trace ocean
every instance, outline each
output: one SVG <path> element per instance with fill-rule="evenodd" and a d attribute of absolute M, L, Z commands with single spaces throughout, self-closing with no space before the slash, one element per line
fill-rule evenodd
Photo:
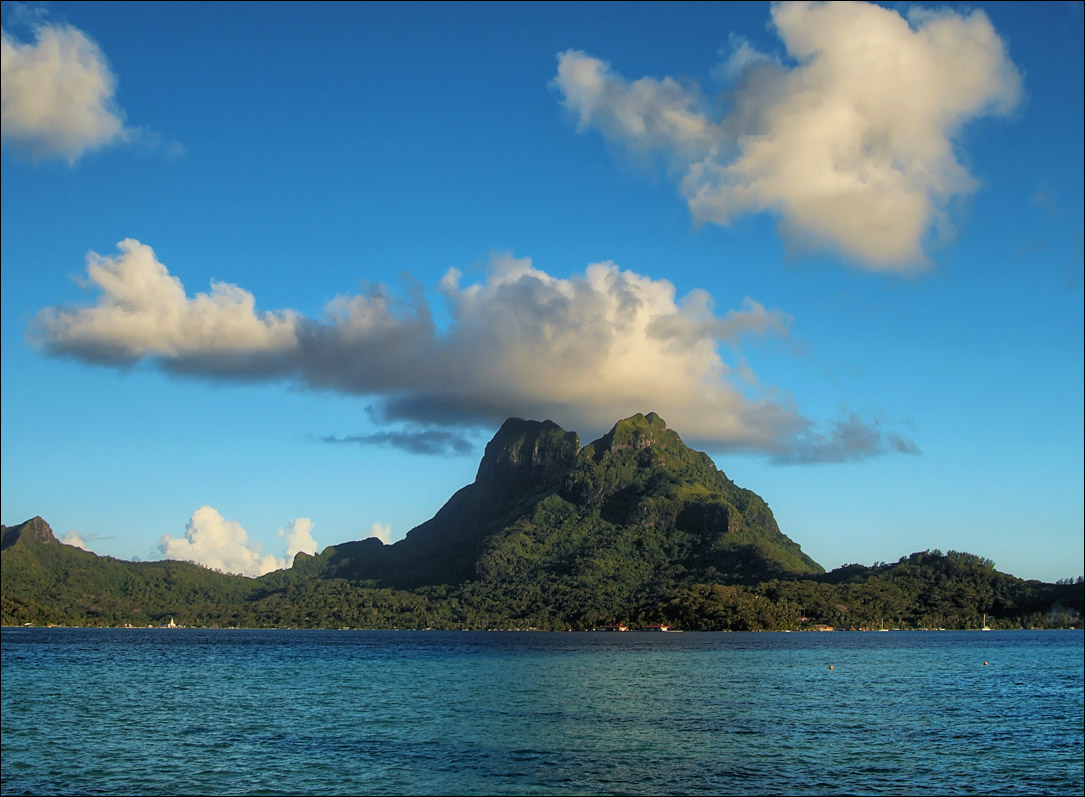
<path fill-rule="evenodd" d="M 865 794 L 1082 794 L 1085 789 L 1085 635 L 1080 631 L 745 633 L 596 633 L 5 628 L 2 632 L 0 792 L 7 794 L 227 795 L 274 794 L 480 795 Z"/>

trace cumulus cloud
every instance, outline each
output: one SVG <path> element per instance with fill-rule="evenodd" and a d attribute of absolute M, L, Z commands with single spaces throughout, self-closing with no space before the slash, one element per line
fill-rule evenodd
<path fill-rule="evenodd" d="M 218 511 L 208 505 L 196 510 L 187 525 L 184 537 L 161 536 L 158 548 L 166 558 L 192 562 L 214 570 L 252 577 L 257 577 L 272 571 L 289 567 L 298 551 L 316 553 L 317 546 L 311 535 L 312 521 L 306 518 L 300 518 L 292 521 L 277 534 L 288 543 L 285 558 L 277 558 L 271 554 L 261 554 L 259 544 L 249 541 L 246 530 L 237 522 L 225 519 Z"/>
<path fill-rule="evenodd" d="M 696 221 L 726 224 L 743 213 L 768 211 L 780 216 L 782 232 L 794 246 L 838 250 L 861 266 L 876 271 L 909 271 L 928 265 L 924 244 L 950 230 L 949 209 L 952 200 L 975 191 L 977 183 L 958 159 L 953 142 L 967 122 L 984 116 L 1009 114 L 1022 93 L 1022 79 L 985 12 L 913 8 L 904 17 L 894 10 L 868 3 L 774 3 L 771 21 L 793 63 L 784 65 L 760 53 L 740 37 L 732 38 L 729 54 L 714 74 L 734 82 L 721 113 L 713 114 L 696 87 L 679 85 L 673 78 L 626 80 L 606 62 L 576 50 L 561 52 L 553 84 L 582 129 L 598 129 L 608 140 L 636 151 L 663 152 Z"/>
<path fill-rule="evenodd" d="M 373 523 L 370 528 L 368 537 L 379 539 L 383 544 L 387 545 L 391 544 L 391 528 L 390 524 Z"/>
<path fill-rule="evenodd" d="M 450 456 L 467 454 L 474 450 L 474 444 L 461 433 L 446 429 L 430 429 L 383 431 L 369 434 L 340 436 L 329 435 L 321 438 L 322 442 L 329 443 L 366 445 L 383 445 L 418 454 Z"/>
<path fill-rule="evenodd" d="M 290 566 L 293 562 L 295 555 L 300 552 L 315 556 L 318 550 L 318 545 L 312 534 L 313 523 L 311 519 L 302 517 L 290 521 L 285 528 L 279 530 L 276 536 L 286 541 L 286 551 L 285 560 L 286 566 Z"/>
<path fill-rule="evenodd" d="M 719 80 L 727 82 L 734 82 L 750 67 L 759 62 L 767 62 L 778 63 L 777 59 L 758 50 L 743 35 L 732 32 L 729 36 L 727 47 L 721 48 L 720 55 L 724 57 L 712 70 L 713 77 Z"/>
<path fill-rule="evenodd" d="M 2 74 L 2 139 L 26 150 L 35 158 L 57 157 L 73 163 L 86 152 L 124 139 L 126 135 L 123 112 L 115 104 L 116 80 L 98 45 L 78 29 L 65 25 L 36 24 L 33 43 L 20 42 L 4 30 L 0 39 L 0 70 Z"/>
<path fill-rule="evenodd" d="M 90 550 L 87 544 L 79 533 L 74 530 L 69 530 L 64 535 L 61 541 L 62 543 L 88 551 Z"/>
<path fill-rule="evenodd" d="M 129 363 L 147 355 L 171 360 L 177 368 L 230 373 L 240 366 L 251 370 L 263 355 L 276 356 L 295 347 L 298 338 L 294 313 L 256 314 L 253 295 L 231 284 L 212 282 L 210 292 L 187 297 L 183 285 L 157 260 L 151 247 L 129 238 L 117 243 L 121 254 L 109 258 L 90 253 L 87 258 L 87 280 L 100 294 L 93 307 L 48 309 L 39 314 L 38 321 L 57 351 L 96 362 Z"/>
<path fill-rule="evenodd" d="M 127 239 L 116 257 L 88 256 L 88 278 L 98 294 L 93 305 L 43 309 L 31 324 L 31 339 L 51 353 L 121 367 L 145 360 L 166 370 L 211 379 L 279 379 L 305 387 L 371 397 L 379 403 L 379 421 L 411 423 L 412 430 L 327 440 L 331 442 L 382 443 L 417 451 L 454 450 L 461 445 L 449 430 L 496 425 L 509 416 L 553 419 L 586 435 L 604 431 L 619 417 L 655 410 L 690 439 L 715 450 L 734 449 L 778 453 L 792 450 L 811 422 L 758 386 L 738 347 L 745 337 L 789 336 L 791 317 L 748 298 L 737 309 L 718 315 L 711 295 L 698 290 L 679 298 L 673 284 L 624 270 L 609 262 L 590 264 L 583 273 L 560 279 L 534 267 L 530 259 L 495 255 L 485 281 L 464 285 L 462 275 L 452 268 L 439 284 L 451 322 L 439 330 L 420 291 L 403 301 L 381 286 L 329 301 L 322 318 L 306 318 L 292 311 L 258 312 L 252 293 L 225 283 L 213 283 L 211 293 L 190 297 L 147 245 Z"/>

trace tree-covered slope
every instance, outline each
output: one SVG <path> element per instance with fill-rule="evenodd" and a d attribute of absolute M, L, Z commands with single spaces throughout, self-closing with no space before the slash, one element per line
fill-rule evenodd
<path fill-rule="evenodd" d="M 552 423 L 509 418 L 487 446 L 474 482 L 461 489 L 430 519 L 393 546 L 371 539 L 330 546 L 315 556 L 298 554 L 292 567 L 254 579 L 218 573 L 185 562 L 123 562 L 59 543 L 41 517 L 2 531 L 2 622 L 102 625 L 168 623 L 214 626 L 291 627 L 589 628 L 616 622 L 667 622 L 686 629 L 771 629 L 815 627 L 976 627 L 985 615 L 994 627 L 1063 626 L 1081 621 L 1082 585 L 1026 582 L 995 570 L 991 562 L 970 554 L 922 552 L 890 565 L 850 565 L 827 574 L 779 529 L 767 504 L 753 492 L 736 486 L 706 455 L 692 450 L 654 412 L 621 420 L 606 435 L 581 448 L 578 436 Z"/>
<path fill-rule="evenodd" d="M 292 568 L 303 575 L 373 581 L 382 586 L 412 588 L 436 584 L 459 584 L 475 578 L 478 559 L 487 542 L 525 513 L 530 513 L 534 505 L 557 486 L 576 460 L 580 438 L 549 421 L 540 422 L 509 418 L 487 446 L 474 482 L 457 491 L 434 517 L 408 532 L 405 539 L 387 547 L 375 539 L 330 546 L 314 557 L 300 555 Z"/>
<path fill-rule="evenodd" d="M 195 622 L 211 620 L 216 624 L 229 624 L 229 607 L 241 604 L 253 594 L 257 582 L 243 577 L 214 572 L 195 564 L 172 560 L 156 562 L 131 562 L 98 556 L 91 552 L 60 543 L 42 517 L 36 517 L 14 527 L 2 527 L 2 571 L 0 591 L 4 621 L 64 622 L 66 618 L 81 618 L 93 624 L 161 624 L 180 609 Z"/>
<path fill-rule="evenodd" d="M 736 487 L 705 454 L 690 450 L 657 414 L 620 420 L 608 434 L 580 449 L 578 437 L 553 423 L 508 419 L 487 447 L 474 483 L 459 490 L 433 518 L 409 532 L 403 541 L 385 547 L 372 540 L 336 546 L 294 566 L 312 574 L 368 580 L 380 586 L 410 588 L 432 585 L 458 585 L 473 581 L 510 590 L 541 591 L 543 602 L 555 602 L 565 612 L 603 594 L 626 600 L 653 595 L 679 584 L 706 579 L 748 584 L 771 577 L 821 573 L 822 569 L 779 530 L 766 503 L 753 492 Z"/>
<path fill-rule="evenodd" d="M 719 584 L 699 584 L 676 591 L 673 598 L 660 607 L 661 615 L 674 624 L 695 629 L 769 630 L 825 627 L 867 630 L 896 629 L 933 629 L 976 630 L 985 623 L 994 628 L 1047 627 L 1081 627 L 1085 589 L 1081 578 L 1053 584 L 1024 580 L 996 570 L 990 560 L 965 552 L 935 550 L 914 553 L 892 564 L 846 565 L 822 576 L 800 579 L 776 579 L 748 588 Z"/>
<path fill-rule="evenodd" d="M 587 626 L 611 621 L 616 607 L 647 607 L 681 586 L 707 580 L 749 584 L 768 578 L 821 573 L 822 569 L 779 530 L 768 507 L 755 493 L 736 487 L 704 454 L 692 450 L 655 413 L 620 420 L 608 434 L 584 447 L 563 479 L 486 541 L 476 564 L 476 593 L 485 593 L 493 604 L 513 605 L 526 616 L 563 618 Z"/>

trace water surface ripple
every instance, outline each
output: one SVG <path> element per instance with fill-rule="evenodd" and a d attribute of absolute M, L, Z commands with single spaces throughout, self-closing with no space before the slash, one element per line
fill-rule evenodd
<path fill-rule="evenodd" d="M 746 634 L 293 631 L 5 628 L 2 632 L 2 747 L 2 794 L 389 794 L 619 794 L 1082 794 L 1085 787 L 1085 680 L 1082 632 L 937 632 Z"/>

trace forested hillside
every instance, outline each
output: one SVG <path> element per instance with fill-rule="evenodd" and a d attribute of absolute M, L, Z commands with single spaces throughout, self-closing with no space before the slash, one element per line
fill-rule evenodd
<path fill-rule="evenodd" d="M 373 539 L 330 546 L 316 556 L 299 554 L 291 568 L 253 579 L 219 573 L 182 561 L 128 563 L 61 544 L 40 517 L 2 531 L 2 619 L 4 624 L 161 625 L 273 627 L 586 629 L 611 624 L 663 623 L 689 630 L 742 630 L 860 628 L 1064 627 L 1081 624 L 1083 584 L 1027 582 L 996 570 L 992 562 L 968 553 L 917 552 L 893 564 L 850 565 L 827 574 L 779 529 L 765 500 L 729 480 L 706 455 L 692 450 L 654 412 L 619 421 L 607 435 L 581 448 L 578 437 L 552 423 L 509 419 L 487 447 L 474 482 L 457 492 L 433 518 L 390 547 Z"/>

